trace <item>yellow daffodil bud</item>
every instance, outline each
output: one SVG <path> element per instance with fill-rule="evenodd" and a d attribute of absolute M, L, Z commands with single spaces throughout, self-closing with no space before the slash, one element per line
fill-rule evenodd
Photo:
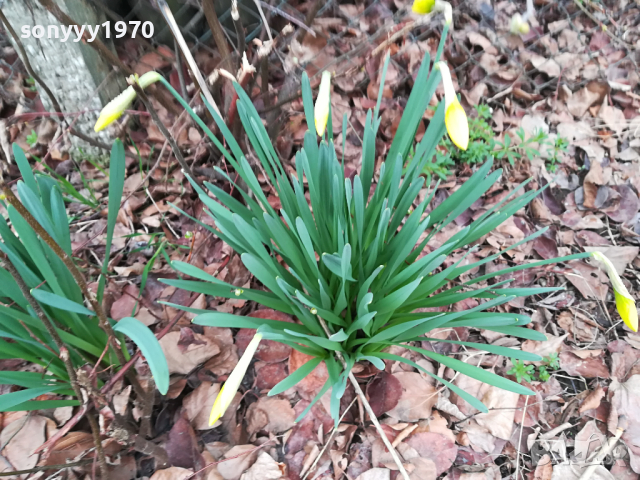
<path fill-rule="evenodd" d="M 611 261 L 601 252 L 596 251 L 591 253 L 592 257 L 603 264 L 608 276 L 614 291 L 615 301 L 618 312 L 626 325 L 634 332 L 638 332 L 638 316 L 635 301 L 625 286 Z"/>
<path fill-rule="evenodd" d="M 520 13 L 515 13 L 511 19 L 510 25 L 510 29 L 511 33 L 518 35 L 525 35 L 529 33 L 530 27 L 527 21 L 523 17 Z"/>
<path fill-rule="evenodd" d="M 413 12 L 424 15 L 430 13 L 433 9 L 437 0 L 415 0 L 412 7 Z"/>
<path fill-rule="evenodd" d="M 328 120 L 330 109 L 330 97 L 331 75 L 330 71 L 324 71 L 322 75 L 319 91 L 316 101 L 314 110 L 315 114 L 314 120 L 317 133 L 320 137 L 324 134 Z"/>
<path fill-rule="evenodd" d="M 412 7 L 413 12 L 423 15 L 428 14 L 432 12 L 443 12 L 445 19 L 446 24 L 450 25 L 452 22 L 452 8 L 450 3 L 446 1 L 442 0 L 414 0 Z"/>
<path fill-rule="evenodd" d="M 243 380 L 245 374 L 257 349 L 262 338 L 262 334 L 256 333 L 234 369 L 226 381 L 221 388 L 212 408 L 209 420 L 209 425 L 213 426 L 218 419 L 222 416 L 230 405 Z"/>
<path fill-rule="evenodd" d="M 469 128 L 466 113 L 457 98 L 451 77 L 450 70 L 445 62 L 438 62 L 435 66 L 441 73 L 445 96 L 445 125 L 449 136 L 452 142 L 459 148 L 463 150 L 467 150 L 469 139 Z"/>
<path fill-rule="evenodd" d="M 136 97 L 136 93 L 133 87 L 129 86 L 126 90 L 109 102 L 102 110 L 94 127 L 95 132 L 99 132 L 122 116 L 125 110 L 130 107 Z M 161 78 L 159 73 L 152 71 L 146 73 L 140 77 L 134 77 L 132 81 L 137 81 L 140 87 L 144 89 Z"/>

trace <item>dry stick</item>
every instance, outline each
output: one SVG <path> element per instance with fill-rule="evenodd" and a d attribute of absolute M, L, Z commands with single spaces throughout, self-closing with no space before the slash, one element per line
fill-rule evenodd
<path fill-rule="evenodd" d="M 325 443 L 322 449 L 312 464 L 303 477 L 302 480 L 306 480 L 307 477 L 313 472 L 327 448 L 330 446 L 338 430 L 339 425 L 346 415 L 358 398 L 359 397 L 355 397 L 348 407 L 345 410 L 339 420 L 338 425 L 334 427 L 328 439 Z"/>
<path fill-rule="evenodd" d="M 325 4 L 325 0 L 316 0 L 312 7 L 308 12 L 305 20 L 305 24 L 310 27 L 322 6 Z M 298 42 L 302 43 L 306 35 L 307 31 L 303 29 L 298 33 L 297 38 Z"/>
<path fill-rule="evenodd" d="M 60 353 L 59 357 L 63 362 L 67 371 L 72 388 L 79 401 L 85 403 L 89 401 L 83 393 L 78 383 L 76 372 L 71 362 L 67 348 L 58 333 L 56 327 L 42 309 L 40 305 L 31 294 L 29 289 L 11 261 L 5 257 L 3 263 L 5 268 L 9 272 L 16 282 L 21 292 L 38 317 L 53 340 Z M 90 416 L 89 421 L 98 458 L 101 474 L 103 479 L 108 479 L 108 471 L 105 454 L 101 443 L 100 434 L 100 430 L 94 417 Z"/>
<path fill-rule="evenodd" d="M 238 53 L 241 58 L 246 49 L 246 44 L 245 33 L 238 9 L 237 0 L 232 0 L 231 15 L 234 25 L 236 33 L 237 39 L 237 43 Z"/>
<path fill-rule="evenodd" d="M 150 114 L 152 119 L 159 129 L 162 134 L 169 143 L 177 160 L 183 170 L 201 186 L 200 182 L 198 180 L 193 174 L 190 167 L 184 158 L 175 140 L 160 119 L 155 109 L 141 87 L 135 81 L 130 83 Z"/>
<path fill-rule="evenodd" d="M 220 113 L 217 105 L 213 98 L 199 69 L 173 16 L 165 0 L 157 0 L 158 5 L 180 48 L 188 64 L 190 69 L 200 88 L 207 101 L 216 112 Z"/>
<path fill-rule="evenodd" d="M 136 73 L 127 66 L 98 38 L 93 39 L 93 41 L 89 41 L 88 34 L 85 30 L 83 37 L 83 43 L 87 44 L 96 50 L 100 56 L 106 59 L 108 63 L 122 71 L 125 75 L 129 76 Z M 61 10 L 59 6 L 55 4 L 53 0 L 38 0 L 39 3 L 60 22 L 68 26 L 76 26 L 81 27 L 71 17 Z M 151 87 L 149 87 L 161 104 L 169 111 L 173 114 L 178 115 L 180 110 L 167 95 L 169 95 L 151 85 Z"/>
<path fill-rule="evenodd" d="M 365 395 L 352 372 L 350 371 L 348 375 L 350 381 L 361 400 L 364 407 L 370 417 L 372 422 L 380 435 L 383 442 L 389 451 L 401 474 L 404 480 L 410 480 L 409 476 L 402 463 L 396 451 L 383 430 Z M 320 317 L 316 316 L 324 331 L 328 338 L 331 334 L 324 320 Z M 341 353 L 336 350 L 335 354 L 346 370 L 347 365 Z"/>
<path fill-rule="evenodd" d="M 203 0 L 202 5 L 203 11 L 215 42 L 222 59 L 220 66 L 223 68 L 231 69 L 231 53 L 224 33 L 215 9 L 214 2 L 213 0 Z M 241 56 L 243 51 L 240 51 Z"/>
<path fill-rule="evenodd" d="M 62 470 L 79 466 L 83 466 L 88 464 L 93 463 L 94 460 L 90 459 L 86 459 L 75 462 L 66 464 L 50 465 L 38 466 L 31 469 L 22 470 L 5 472 L 0 472 L 0 477 L 16 476 L 24 474 L 35 473 L 51 470 Z"/>

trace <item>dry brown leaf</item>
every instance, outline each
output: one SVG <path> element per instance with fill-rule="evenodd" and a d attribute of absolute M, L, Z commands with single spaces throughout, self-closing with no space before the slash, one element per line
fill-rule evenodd
<path fill-rule="evenodd" d="M 149 480 L 183 480 L 192 475 L 193 475 L 193 471 L 188 469 L 173 466 L 166 469 L 160 470 L 156 470 Z"/>
<path fill-rule="evenodd" d="M 218 465 L 218 471 L 225 480 L 239 480 L 243 473 L 253 465 L 257 458 L 258 452 L 257 448 L 253 445 L 236 445 L 224 454 L 224 459 L 229 459 L 221 461 Z"/>
<path fill-rule="evenodd" d="M 34 415 L 21 418 L 14 421 L 2 430 L 0 434 L 0 445 L 5 446 L 2 453 L 14 468 L 2 462 L 2 471 L 20 470 L 31 469 L 38 463 L 39 455 L 32 454 L 46 439 L 45 435 L 47 423 L 52 421 L 43 416 Z"/>
<path fill-rule="evenodd" d="M 395 418 L 401 421 L 407 421 L 411 422 L 430 417 L 433 405 L 434 406 L 437 401 L 438 396 L 437 389 L 425 380 L 419 373 L 413 372 L 400 372 L 393 375 L 400 383 L 403 390 L 396 407 L 386 412 L 390 417 Z"/>
<path fill-rule="evenodd" d="M 296 415 L 288 400 L 276 397 L 269 397 L 265 396 L 260 398 L 257 402 L 251 404 L 247 413 L 247 430 L 250 436 L 262 430 L 274 434 L 281 433 L 293 427 L 295 421 Z"/>
<path fill-rule="evenodd" d="M 582 404 L 579 408 L 579 413 L 583 415 L 586 411 L 598 408 L 605 393 L 603 388 L 599 384 L 596 389 L 590 392 Z"/>
<path fill-rule="evenodd" d="M 567 103 L 567 107 L 570 113 L 576 117 L 582 117 L 592 105 L 601 105 L 605 97 L 609 92 L 608 84 L 592 81 L 583 88 L 571 96 Z"/>
<path fill-rule="evenodd" d="M 390 475 L 391 471 L 386 468 L 373 468 L 364 472 L 357 477 L 356 480 L 390 480 Z"/>
<path fill-rule="evenodd" d="M 220 348 L 215 342 L 204 335 L 196 334 L 194 336 L 201 344 L 192 344 L 187 347 L 186 351 L 182 352 L 178 344 L 180 337 L 180 332 L 170 332 L 161 339 L 159 341 L 167 361 L 170 373 L 187 374 L 194 370 L 197 367 L 213 357 L 220 352 Z"/>
<path fill-rule="evenodd" d="M 566 371 L 569 375 L 576 376 L 582 376 L 586 378 L 592 378 L 596 377 L 603 378 L 609 378 L 610 374 L 605 362 L 604 357 L 601 350 L 588 351 L 582 350 L 583 351 L 565 352 L 561 352 L 559 356 L 561 368 Z M 593 355 L 588 356 L 584 354 L 593 352 Z"/>
<path fill-rule="evenodd" d="M 508 440 L 511 436 L 514 425 L 514 420 L 519 397 L 516 393 L 510 392 L 491 386 L 480 400 L 491 410 L 487 413 L 483 413 L 476 415 L 475 419 L 477 423 L 485 428 L 494 436 L 501 439 Z"/>
<path fill-rule="evenodd" d="M 436 477 L 445 472 L 451 467 L 457 455 L 458 448 L 452 440 L 446 436 L 437 433 L 428 432 L 424 432 L 412 435 L 404 442 L 414 449 L 422 458 L 430 460 L 435 464 L 436 470 Z"/>
<path fill-rule="evenodd" d="M 211 428 L 209 425 L 209 418 L 212 407 L 219 392 L 221 383 L 202 382 L 195 390 L 187 395 L 183 401 L 183 405 L 186 416 L 195 430 L 207 430 Z"/>
<path fill-rule="evenodd" d="M 276 462 L 267 452 L 260 452 L 256 461 L 242 476 L 240 480 L 277 480 L 286 475 L 286 468 L 285 464 Z"/>

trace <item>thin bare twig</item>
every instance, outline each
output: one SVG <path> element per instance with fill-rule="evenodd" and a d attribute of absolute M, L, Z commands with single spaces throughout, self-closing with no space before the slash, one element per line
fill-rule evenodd
<path fill-rule="evenodd" d="M 150 114 L 152 119 L 159 129 L 162 134 L 169 143 L 177 160 L 184 171 L 186 173 L 197 182 L 201 184 L 193 174 L 190 167 L 184 158 L 175 140 L 160 119 L 155 109 L 141 87 L 135 81 L 130 83 Z"/>
<path fill-rule="evenodd" d="M 231 69 L 231 53 L 226 38 L 215 9 L 214 0 L 202 0 L 202 8 L 206 19 L 219 52 L 222 58 L 221 67 L 224 68 Z M 239 54 L 242 55 L 242 50 Z"/>
<path fill-rule="evenodd" d="M 178 44 L 201 91 L 207 101 L 215 111 L 219 113 L 218 106 L 214 100 L 198 67 L 174 18 L 172 13 L 165 0 L 157 0 L 158 5 Z"/>
<path fill-rule="evenodd" d="M 235 29 L 237 38 L 237 42 L 238 54 L 241 58 L 245 52 L 246 48 L 246 43 L 244 27 L 242 23 L 237 4 L 237 0 L 232 0 L 231 14 Z"/>
<path fill-rule="evenodd" d="M 352 372 L 350 370 L 348 377 L 369 416 L 372 422 L 379 434 L 385 446 L 391 455 L 399 470 L 404 480 L 410 480 L 409 476 L 397 452 L 388 438 L 377 418 L 365 395 Z M 331 334 L 324 320 L 320 317 L 316 316 L 324 331 L 328 338 Z M 348 367 L 341 353 L 337 351 L 334 353 L 343 366 L 343 368 Z"/>

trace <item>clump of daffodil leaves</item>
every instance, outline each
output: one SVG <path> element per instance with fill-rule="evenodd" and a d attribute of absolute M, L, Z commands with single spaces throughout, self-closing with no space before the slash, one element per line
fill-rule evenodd
<path fill-rule="evenodd" d="M 458 148 L 468 148 L 468 128 L 466 115 L 456 96 L 447 64 L 439 62 L 450 23 L 446 22 L 432 69 L 428 53 L 424 58 L 393 141 L 383 162 L 377 165 L 375 148 L 383 84 L 375 108 L 367 114 L 362 143 L 362 166 L 357 176 L 345 176 L 344 161 L 335 151 L 331 110 L 331 75 L 324 72 L 315 104 L 307 73 L 302 76 L 302 97 L 308 129 L 295 159 L 296 174 L 289 175 L 281 163 L 252 101 L 237 83 L 238 113 L 251 145 L 282 205 L 278 211 L 271 205 L 238 142 L 213 107 L 206 105 L 227 145 L 229 151 L 163 77 L 156 78 L 170 90 L 248 186 L 249 192 L 242 190 L 225 171 L 215 168 L 243 197 L 242 203 L 217 185 L 205 182 L 208 192 L 191 182 L 215 223 L 215 228 L 192 218 L 232 247 L 255 278 L 253 288 L 241 288 L 220 280 L 187 262 L 172 262 L 182 278 L 162 280 L 165 284 L 215 297 L 242 298 L 295 317 L 295 323 L 171 305 L 196 314 L 193 323 L 206 326 L 257 329 L 257 333 L 219 393 L 210 416 L 212 426 L 228 408 L 262 339 L 276 340 L 310 356 L 310 360 L 279 383 L 268 393 L 274 396 L 294 386 L 324 361 L 329 378 L 300 418 L 330 389 L 330 414 L 338 422 L 341 396 L 345 393 L 348 375 L 356 362 L 367 361 L 384 370 L 384 360 L 403 362 L 435 378 L 478 410 L 488 411 L 481 401 L 456 385 L 402 356 L 388 352 L 393 345 L 412 350 L 459 373 L 518 394 L 531 395 L 531 390 L 487 369 L 419 347 L 421 341 L 458 343 L 467 351 L 480 350 L 522 361 L 540 361 L 536 354 L 497 345 L 431 338 L 428 333 L 436 329 L 462 327 L 484 329 L 525 339 L 545 340 L 544 334 L 526 327 L 532 319 L 519 313 L 493 311 L 516 297 L 540 294 L 556 290 L 550 287 L 510 288 L 508 275 L 523 269 L 590 256 L 587 252 L 510 267 L 463 281 L 460 277 L 501 257 L 503 253 L 545 233 L 546 227 L 501 251 L 477 261 L 471 261 L 472 246 L 531 201 L 541 191 L 525 189 L 526 182 L 454 235 L 438 244 L 435 236 L 479 199 L 501 177 L 501 169 L 492 171 L 492 158 L 476 170 L 474 174 L 443 202 L 430 206 L 439 185 L 420 175 L 446 131 Z M 443 82 L 445 94 L 419 143 L 414 136 L 439 82 Z M 478 306 L 463 311 L 424 311 L 436 307 L 447 307 L 468 298 L 480 299 Z M 123 110 L 133 101 L 131 92 L 116 107 Z M 618 285 L 615 290 L 625 302 L 629 294 Z M 342 139 L 347 137 L 347 115 L 342 122 Z M 106 108 L 109 118 L 116 118 L 119 110 Z M 387 55 L 381 78 L 385 78 L 389 59 Z M 497 277 L 508 279 L 486 285 Z"/>

